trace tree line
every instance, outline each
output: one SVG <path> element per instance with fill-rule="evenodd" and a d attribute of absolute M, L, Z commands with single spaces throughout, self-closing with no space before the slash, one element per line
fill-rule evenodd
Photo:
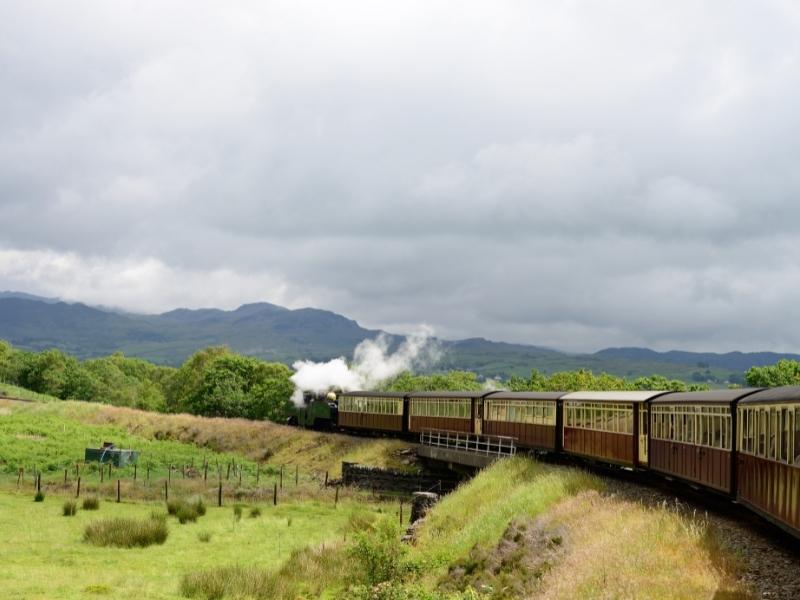
<path fill-rule="evenodd" d="M 61 399 L 74 399 L 163 412 L 187 412 L 195 415 L 280 420 L 286 417 L 291 406 L 290 397 L 294 388 L 289 378 L 293 372 L 285 364 L 267 362 L 234 353 L 225 347 L 209 347 L 195 353 L 179 368 L 156 365 L 145 360 L 116 353 L 106 357 L 81 361 L 62 351 L 54 349 L 37 353 L 15 348 L 0 339 L 0 381 Z"/>
<path fill-rule="evenodd" d="M 89 401 L 163 412 L 185 412 L 203 416 L 238 417 L 259 420 L 283 421 L 292 411 L 291 395 L 295 389 L 290 379 L 292 371 L 288 366 L 234 353 L 226 347 L 209 347 L 196 352 L 179 368 L 156 365 L 145 360 L 116 353 L 106 357 L 81 361 L 57 349 L 35 352 L 19 349 L 0 339 L 0 381 L 59 398 Z M 659 375 L 629 379 L 605 373 L 595 374 L 589 370 L 558 372 L 548 375 L 533 368 L 529 377 L 513 376 L 505 381 L 482 381 L 475 372 L 455 370 L 442 373 L 426 374 L 403 373 L 385 382 L 380 388 L 387 391 L 476 391 L 486 389 L 505 389 L 513 391 L 639 390 L 697 391 L 709 389 L 708 385 L 668 379 Z M 800 385 L 800 361 L 781 360 L 773 365 L 750 368 L 744 375 L 745 385 L 753 387 L 773 387 L 785 385 Z"/>

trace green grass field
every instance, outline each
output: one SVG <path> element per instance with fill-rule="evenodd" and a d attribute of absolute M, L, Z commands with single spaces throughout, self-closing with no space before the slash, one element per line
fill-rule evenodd
<path fill-rule="evenodd" d="M 337 506 L 312 502 L 288 503 L 274 507 L 268 504 L 259 505 L 263 513 L 257 518 L 249 518 L 247 508 L 240 522 L 235 522 L 232 506 L 209 507 L 207 514 L 193 524 L 180 525 L 173 517 L 169 519 L 169 536 L 165 544 L 135 549 L 99 548 L 82 541 L 83 530 L 88 523 L 103 516 L 146 517 L 155 509 L 163 510 L 163 503 L 124 503 L 102 502 L 99 511 L 79 511 L 75 517 L 62 517 L 62 497 L 48 496 L 43 503 L 34 503 L 32 494 L 0 493 L 0 589 L 6 599 L 67 599 L 95 597 L 121 599 L 180 599 L 179 586 L 182 575 L 194 569 L 221 564 L 255 565 L 275 569 L 296 549 L 342 538 L 346 525 L 354 512 L 374 510 L 364 503 L 342 502 Z M 201 542 L 197 536 L 202 533 L 211 533 L 211 541 Z"/>

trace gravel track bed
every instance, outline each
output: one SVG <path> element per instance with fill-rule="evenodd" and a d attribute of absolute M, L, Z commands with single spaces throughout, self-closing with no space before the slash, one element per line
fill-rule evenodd
<path fill-rule="evenodd" d="M 682 484 L 646 476 L 642 483 L 640 474 L 620 473 L 608 474 L 604 469 L 601 474 L 606 476 L 607 492 L 649 506 L 667 506 L 688 515 L 704 516 L 715 526 L 722 545 L 739 558 L 741 568 L 739 572 L 740 578 L 755 594 L 757 598 L 773 600 L 800 600 L 800 542 L 744 508 L 720 497 L 707 497 L 706 493 Z"/>

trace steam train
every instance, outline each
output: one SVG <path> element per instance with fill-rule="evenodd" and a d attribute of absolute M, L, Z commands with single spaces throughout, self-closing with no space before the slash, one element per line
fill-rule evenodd
<path fill-rule="evenodd" d="M 695 392 L 633 391 L 583 392 L 428 392 L 402 393 L 357 391 L 308 397 L 292 422 L 305 427 L 332 428 L 350 432 L 383 433 L 412 437 L 429 431 L 454 432 L 512 438 L 517 448 L 570 455 L 632 469 L 645 469 L 730 497 L 800 539 L 800 385 L 767 389 L 761 388 L 732 389 Z"/>

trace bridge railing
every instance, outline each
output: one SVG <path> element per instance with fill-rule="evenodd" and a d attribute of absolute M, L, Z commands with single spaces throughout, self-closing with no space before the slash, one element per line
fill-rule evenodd
<path fill-rule="evenodd" d="M 444 430 L 423 429 L 420 435 L 420 443 L 423 445 L 486 455 L 507 456 L 512 456 L 516 454 L 515 438 L 506 436 L 486 435 Z"/>

